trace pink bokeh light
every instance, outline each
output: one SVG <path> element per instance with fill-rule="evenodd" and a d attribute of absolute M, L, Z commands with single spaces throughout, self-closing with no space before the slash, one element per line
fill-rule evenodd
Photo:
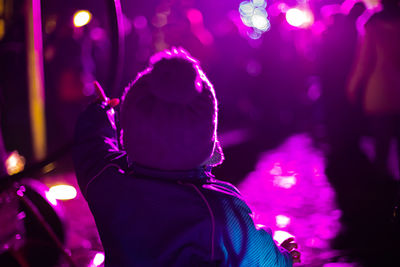
<path fill-rule="evenodd" d="M 191 24 L 202 24 L 203 22 L 203 18 L 202 14 L 199 10 L 192 8 L 193 9 L 189 9 L 186 14 L 188 19 L 189 20 Z"/>
<path fill-rule="evenodd" d="M 276 226 L 280 228 L 284 228 L 288 226 L 289 225 L 291 221 L 290 217 L 283 215 L 277 215 L 276 218 Z"/>
<path fill-rule="evenodd" d="M 275 175 L 273 182 L 274 186 L 277 186 L 283 188 L 288 189 L 295 185 L 296 185 L 297 180 L 295 176 L 294 175 L 288 176 L 281 176 L 277 175 L 276 177 Z"/>
<path fill-rule="evenodd" d="M 189 21 L 191 25 L 191 31 L 202 44 L 207 46 L 213 44 L 214 40 L 214 38 L 210 31 L 206 29 L 203 23 L 203 16 L 200 10 L 194 8 L 190 8 L 186 13 L 186 16 Z"/>
<path fill-rule="evenodd" d="M 137 29 L 142 29 L 146 28 L 148 23 L 146 17 L 142 16 L 138 16 L 134 18 L 133 23 L 134 27 Z"/>

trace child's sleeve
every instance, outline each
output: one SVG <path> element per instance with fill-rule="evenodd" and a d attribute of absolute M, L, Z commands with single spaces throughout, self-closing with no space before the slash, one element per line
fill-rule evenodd
<path fill-rule="evenodd" d="M 291 254 L 285 249 L 276 244 L 272 237 L 272 232 L 268 229 L 267 231 L 255 224 L 253 218 L 251 210 L 241 196 L 238 190 L 228 184 L 218 183 L 220 189 L 223 187 L 231 191 L 225 191 L 225 196 L 219 198 L 218 205 L 216 205 L 219 218 L 224 218 L 217 221 L 218 229 L 222 229 L 223 242 L 220 242 L 216 252 L 217 258 L 223 262 L 222 266 L 254 266 L 277 267 L 289 267 L 293 266 L 293 260 Z"/>
<path fill-rule="evenodd" d="M 112 168 L 117 172 L 121 173 L 127 166 L 126 154 L 118 148 L 117 132 L 115 127 L 114 114 L 114 110 L 99 103 L 93 103 L 79 116 L 76 127 L 75 134 L 75 143 L 73 151 L 73 157 L 77 179 L 82 192 L 85 197 L 89 185 L 107 169 Z"/>
<path fill-rule="evenodd" d="M 258 231 L 261 236 L 262 240 L 263 238 L 263 243 L 262 247 L 264 247 L 262 260 L 263 266 L 271 266 L 284 267 L 293 266 L 293 262 L 292 257 L 289 252 L 285 249 L 276 245 L 276 244 L 272 237 L 271 233 L 269 233 L 263 229 L 258 230 Z"/>

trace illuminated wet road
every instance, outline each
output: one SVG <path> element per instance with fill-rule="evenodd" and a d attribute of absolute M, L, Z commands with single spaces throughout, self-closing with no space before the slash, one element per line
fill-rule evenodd
<path fill-rule="evenodd" d="M 340 229 L 339 219 L 341 214 L 335 203 L 335 194 L 324 173 L 325 168 L 324 157 L 321 151 L 313 147 L 311 138 L 304 134 L 290 137 L 278 148 L 264 153 L 260 158 L 253 172 L 248 175 L 238 187 L 247 200 L 250 206 L 256 214 L 255 218 L 257 223 L 265 225 L 274 231 L 274 239 L 280 242 L 289 236 L 295 236 L 302 253 L 302 263 L 297 266 L 356 266 L 349 263 L 331 263 L 346 260 L 340 257 L 340 252 L 330 249 L 330 242 L 336 235 Z"/>

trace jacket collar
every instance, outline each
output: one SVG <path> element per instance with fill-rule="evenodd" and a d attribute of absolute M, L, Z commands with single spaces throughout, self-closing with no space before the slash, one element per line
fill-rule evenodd
<path fill-rule="evenodd" d="M 160 170 L 151 168 L 135 163 L 131 163 L 129 167 L 129 174 L 137 177 L 141 177 L 154 179 L 166 181 L 176 182 L 181 181 L 179 182 L 200 183 L 205 183 L 213 177 L 211 173 L 211 166 L 202 166 L 195 169 L 189 170 L 176 170 L 172 171 L 168 170 Z"/>

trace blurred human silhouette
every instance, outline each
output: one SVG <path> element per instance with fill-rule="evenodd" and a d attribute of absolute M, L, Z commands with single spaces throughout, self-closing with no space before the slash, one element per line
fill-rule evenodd
<path fill-rule="evenodd" d="M 353 103 L 360 103 L 367 117 L 371 132 L 375 140 L 375 159 L 374 163 L 377 171 L 382 174 L 387 174 L 390 143 L 392 138 L 396 138 L 398 143 L 397 150 L 399 153 L 400 129 L 400 13 L 399 0 L 382 0 L 383 10 L 371 17 L 365 26 L 365 35 L 362 41 L 359 55 L 355 63 L 354 71 L 349 81 L 347 91 L 349 99 Z"/>
<path fill-rule="evenodd" d="M 393 127 L 400 113 L 399 60 L 399 9 L 396 1 L 384 3 L 384 10 L 374 15 L 366 24 L 366 33 L 361 43 L 361 49 L 357 51 L 357 34 L 355 22 L 361 11 L 362 3 L 355 5 L 348 16 L 337 16 L 334 23 L 327 31 L 324 37 L 321 56 L 321 78 L 328 123 L 328 140 L 331 144 L 332 150 L 328 155 L 326 173 L 332 185 L 335 189 L 337 202 L 342 212 L 341 218 L 342 228 L 340 233 L 332 242 L 333 247 L 346 250 L 364 266 L 392 266 L 398 254 L 399 229 L 391 223 L 393 206 L 397 192 L 396 182 L 386 173 L 377 172 L 378 162 L 387 157 L 390 138 L 395 134 Z M 378 142 L 377 163 L 371 163 L 368 158 L 359 148 L 359 138 L 364 130 L 361 122 L 364 117 L 369 125 L 375 126 L 374 136 L 381 141 L 386 134 L 387 138 L 386 155 L 382 151 L 383 145 Z M 379 123 L 386 127 L 381 129 Z M 352 106 L 346 98 L 351 100 Z M 354 70 L 351 69 L 354 61 Z"/>
<path fill-rule="evenodd" d="M 365 5 L 361 2 L 355 4 L 348 15 L 340 14 L 333 15 L 333 22 L 323 34 L 319 59 L 319 66 L 322 89 L 322 98 L 327 131 L 327 139 L 332 153 L 339 151 L 348 149 L 349 145 L 353 146 L 356 143 L 359 136 L 360 124 L 354 124 L 355 118 L 359 115 L 357 111 L 348 104 L 346 97 L 346 82 L 351 70 L 351 65 L 355 58 L 358 36 L 358 32 L 356 26 L 356 22 L 359 17 L 365 10 Z"/>

